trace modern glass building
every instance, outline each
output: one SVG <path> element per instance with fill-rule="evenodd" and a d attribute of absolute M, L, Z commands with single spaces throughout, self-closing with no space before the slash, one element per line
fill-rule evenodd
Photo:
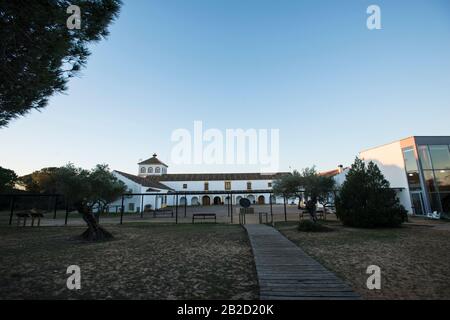
<path fill-rule="evenodd" d="M 444 214 L 450 216 L 450 136 L 414 136 L 385 145 L 367 150 L 360 153 L 360 157 L 366 161 L 373 161 L 378 165 L 385 176 L 390 182 L 392 187 L 398 190 L 399 198 L 403 205 L 408 209 L 410 213 L 421 215 L 436 211 Z"/>
<path fill-rule="evenodd" d="M 417 215 L 426 212 L 433 212 L 435 211 L 443 213 L 450 214 L 450 137 L 414 137 L 412 146 L 406 146 L 402 149 L 404 157 L 409 187 L 413 204 Z"/>

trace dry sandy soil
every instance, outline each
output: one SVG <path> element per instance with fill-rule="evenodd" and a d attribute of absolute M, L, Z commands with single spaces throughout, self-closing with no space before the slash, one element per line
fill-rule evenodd
<path fill-rule="evenodd" d="M 354 290 L 367 299 L 450 299 L 450 228 L 441 229 L 424 226 L 409 225 L 396 229 L 383 229 L 373 230 L 357 229 L 342 227 L 338 222 L 327 222 L 335 231 L 324 233 L 306 233 L 297 231 L 296 224 L 290 223 L 277 224 L 280 231 L 309 254 L 353 286 Z M 367 289 L 366 284 L 367 279 L 366 270 L 369 265 L 377 265 L 381 268 L 382 276 L 382 289 L 372 291 Z"/>
<path fill-rule="evenodd" d="M 243 227 L 232 225 L 164 225 L 140 223 L 105 227 L 117 237 L 114 241 L 92 244 L 80 242 L 75 237 L 84 231 L 84 227 L 60 227 L 32 228 L 0 227 L 0 299 L 207 299 L 256 299 L 258 295 L 258 287 L 254 263 L 250 245 Z M 69 265 L 80 265 L 82 290 L 72 292 L 66 288 L 66 270 Z"/>

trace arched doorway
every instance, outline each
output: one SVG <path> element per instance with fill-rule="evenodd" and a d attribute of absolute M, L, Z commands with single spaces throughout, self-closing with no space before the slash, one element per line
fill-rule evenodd
<path fill-rule="evenodd" d="M 186 205 L 187 203 L 186 204 L 186 200 L 187 202 L 186 197 L 181 197 L 179 201 L 179 205 L 182 206 Z"/>
<path fill-rule="evenodd" d="M 258 197 L 258 204 L 260 205 L 264 205 L 265 203 L 265 197 L 262 195 Z"/>
<path fill-rule="evenodd" d="M 221 205 L 222 203 L 221 198 L 219 197 L 214 197 L 213 203 L 215 204 L 213 205 Z"/>
<path fill-rule="evenodd" d="M 242 198 L 242 196 L 237 196 L 236 199 L 236 204 L 240 204 L 239 203 Z"/>
<path fill-rule="evenodd" d="M 254 204 L 255 202 L 255 196 L 252 195 L 248 195 L 247 197 L 248 201 L 249 199 L 251 203 Z"/>
<path fill-rule="evenodd" d="M 205 206 L 209 206 L 211 203 L 210 197 L 208 196 L 203 196 L 202 201 L 202 205 Z"/>
<path fill-rule="evenodd" d="M 224 205 L 225 204 L 230 204 L 231 203 L 230 198 L 228 195 L 227 197 L 225 197 Z"/>
<path fill-rule="evenodd" d="M 196 206 L 200 204 L 199 201 L 198 197 L 192 197 L 191 201 L 191 205 L 194 206 Z"/>

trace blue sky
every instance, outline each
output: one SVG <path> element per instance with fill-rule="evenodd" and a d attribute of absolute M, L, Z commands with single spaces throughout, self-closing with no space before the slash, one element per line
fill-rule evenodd
<path fill-rule="evenodd" d="M 321 170 L 333 169 L 339 164 L 349 165 L 360 150 L 413 135 L 450 135 L 450 3 L 445 0 L 388 1 L 372 0 L 302 0 L 125 0 L 120 17 L 111 28 L 111 35 L 107 40 L 93 46 L 88 65 L 79 78 L 71 80 L 67 94 L 52 97 L 49 106 L 41 112 L 33 112 L 0 130 L 0 165 L 24 174 L 43 167 L 63 165 L 69 161 L 88 169 L 98 163 L 107 163 L 114 169 L 135 173 L 137 160 L 149 157 L 155 152 L 170 165 L 171 133 L 178 128 L 193 129 L 194 120 L 201 120 L 206 128 L 231 129 L 235 128 L 280 129 L 280 170 L 316 165 Z M 184 166 L 171 166 L 170 172 L 228 172 L 255 169 L 243 166 Z M 369 31 L 366 26 L 366 8 L 373 3 L 379 5 L 382 13 L 382 30 Z"/>

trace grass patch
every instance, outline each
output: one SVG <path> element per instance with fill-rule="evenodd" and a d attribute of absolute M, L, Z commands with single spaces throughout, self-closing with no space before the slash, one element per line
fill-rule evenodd
<path fill-rule="evenodd" d="M 404 226 L 400 228 L 384 229 L 359 229 L 344 227 L 338 223 L 325 222 L 326 225 L 332 226 L 335 232 L 320 233 L 304 232 L 299 232 L 294 222 L 275 225 L 282 233 L 329 269 L 351 284 L 355 291 L 368 299 L 450 299 L 450 275 L 447 270 L 450 260 L 450 231 L 414 226 Z M 366 270 L 369 265 L 378 265 L 382 271 L 382 290 L 368 290 L 366 286 L 367 275 Z"/>
<path fill-rule="evenodd" d="M 302 220 L 298 225 L 297 230 L 303 232 L 329 232 L 334 230 L 332 229 L 320 222 L 314 222 L 310 220 Z"/>
<path fill-rule="evenodd" d="M 196 299 L 258 299 L 258 287 L 253 257 L 248 239 L 242 227 L 235 225 L 184 225 L 164 224 L 130 223 L 122 226 L 109 225 L 105 228 L 115 236 L 115 240 L 101 243 L 89 243 L 77 241 L 76 237 L 84 231 L 86 227 L 66 227 L 28 228 L 0 227 L 0 235 L 2 263 L 0 267 L 0 299 Z M 66 270 L 69 265 L 79 265 L 81 269 L 82 287 L 81 291 L 69 291 L 66 286 Z"/>

